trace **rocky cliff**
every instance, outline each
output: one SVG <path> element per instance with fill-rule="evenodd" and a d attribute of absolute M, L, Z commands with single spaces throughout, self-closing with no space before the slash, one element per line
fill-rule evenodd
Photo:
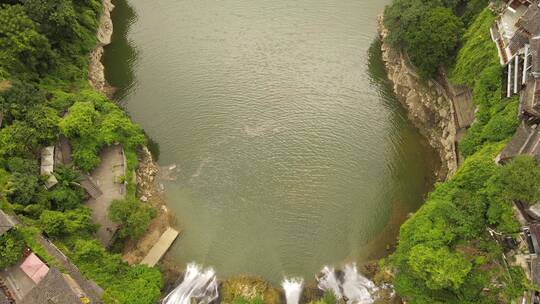
<path fill-rule="evenodd" d="M 103 56 L 105 46 L 111 43 L 113 31 L 113 24 L 111 16 L 111 13 L 114 8 L 111 0 L 103 0 L 102 3 L 103 9 L 98 30 L 96 35 L 97 35 L 98 44 L 90 54 L 89 70 L 89 74 L 88 76 L 90 84 L 93 88 L 101 92 L 110 97 L 113 91 L 112 87 L 108 86 L 105 79 L 104 66 L 101 60 Z"/>
<path fill-rule="evenodd" d="M 383 25 L 381 16 L 379 20 L 379 31 L 382 41 L 382 54 L 388 76 L 393 84 L 393 89 L 399 101 L 406 107 L 409 118 L 427 139 L 432 147 L 438 151 L 442 162 L 442 167 L 438 175 L 439 180 L 443 180 L 455 173 L 458 165 L 458 160 L 456 152 L 456 138 L 457 130 L 453 100 L 448 96 L 452 96 L 444 86 L 434 80 L 425 81 L 420 78 L 403 53 L 390 47 L 384 40 L 388 32 Z"/>

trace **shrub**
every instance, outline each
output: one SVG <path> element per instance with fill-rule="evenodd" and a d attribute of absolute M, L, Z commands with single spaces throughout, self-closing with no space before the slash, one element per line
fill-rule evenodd
<path fill-rule="evenodd" d="M 15 228 L 14 228 L 0 236 L 0 270 L 13 265 L 17 263 L 21 259 L 25 245 L 24 239 L 20 232 Z"/>
<path fill-rule="evenodd" d="M 463 31 L 463 25 L 459 18 L 454 15 L 451 10 L 444 8 L 436 8 L 431 10 L 425 10 L 419 14 L 419 20 L 408 29 L 405 38 L 405 45 L 411 61 L 417 68 L 420 76 L 425 79 L 432 77 L 437 73 L 439 67 L 451 64 L 459 43 L 460 38 Z"/>
<path fill-rule="evenodd" d="M 61 167 L 56 168 L 54 174 L 57 179 L 58 183 L 49 193 L 50 198 L 52 203 L 52 207 L 56 210 L 63 211 L 79 207 L 84 197 L 85 192 L 79 183 L 82 179 L 79 173 L 67 167 L 59 166 Z"/>
<path fill-rule="evenodd" d="M 71 106 L 67 115 L 60 121 L 59 126 L 61 131 L 65 136 L 69 138 L 92 137 L 92 134 L 95 133 L 95 127 L 99 114 L 95 109 L 93 104 L 89 102 L 76 102 Z"/>
<path fill-rule="evenodd" d="M 69 255 L 77 264 L 83 273 L 105 289 L 103 299 L 105 303 L 123 303 L 127 304 L 142 303 L 154 303 L 160 298 L 160 290 L 163 284 L 160 272 L 156 269 L 140 265 L 131 267 L 122 261 L 119 255 L 107 253 L 100 244 L 95 241 L 79 240 L 75 244 Z"/>
<path fill-rule="evenodd" d="M 89 236 L 96 231 L 96 225 L 92 224 L 91 217 L 91 211 L 87 208 L 79 208 L 77 209 L 63 212 L 47 210 L 42 213 L 39 219 L 41 229 L 49 236 L 57 238 L 66 237 L 71 237 L 75 236 L 84 238 Z"/>
<path fill-rule="evenodd" d="M 114 200 L 111 204 L 108 211 L 110 219 L 122 225 L 118 235 L 123 238 L 128 237 L 136 238 L 142 235 L 146 230 L 150 222 L 155 215 L 155 210 L 147 205 L 143 204 L 135 198 L 130 197 L 123 200 Z"/>
<path fill-rule="evenodd" d="M 52 64 L 54 56 L 47 38 L 38 32 L 36 23 L 31 20 L 26 14 L 22 6 L 18 5 L 0 5 L 0 44 L 3 48 L 0 52 L 0 67 L 5 70 L 14 73 L 20 73 L 29 72 L 42 74 L 47 71 Z"/>

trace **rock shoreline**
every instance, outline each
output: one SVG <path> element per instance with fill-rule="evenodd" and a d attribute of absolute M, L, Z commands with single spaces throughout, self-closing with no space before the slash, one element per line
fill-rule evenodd
<path fill-rule="evenodd" d="M 422 81 L 407 59 L 406 55 L 388 45 L 385 41 L 388 31 L 383 24 L 383 18 L 381 15 L 378 20 L 379 34 L 382 41 L 381 50 L 388 77 L 393 82 L 393 90 L 399 100 L 406 108 L 409 118 L 440 156 L 442 166 L 437 175 L 437 179 L 441 181 L 453 175 L 458 168 L 458 156 L 456 150 L 456 142 L 458 130 L 456 125 L 455 112 L 452 100 L 449 96 L 453 96 L 443 86 L 433 80 Z"/>
<path fill-rule="evenodd" d="M 156 210 L 156 216 L 151 222 L 145 234 L 135 241 L 129 239 L 124 245 L 122 256 L 123 260 L 131 264 L 137 264 L 143 259 L 160 237 L 163 232 L 170 226 L 174 226 L 175 222 L 175 216 L 168 210 L 162 191 L 157 182 L 157 175 L 159 171 L 159 166 L 155 162 L 151 153 L 146 146 L 143 146 L 138 153 L 138 158 L 139 164 L 134 173 L 134 181 L 137 187 L 136 193 L 138 198 L 145 203 L 147 203 Z M 103 11 L 100 19 L 100 23 L 96 34 L 98 42 L 97 46 L 91 52 L 89 58 L 89 65 L 88 78 L 90 85 L 95 89 L 111 99 L 115 89 L 106 82 L 105 75 L 105 68 L 102 62 L 105 46 L 111 43 L 113 31 L 113 22 L 111 16 L 114 6 L 111 0 L 103 0 Z"/>
<path fill-rule="evenodd" d="M 105 77 L 105 68 L 102 62 L 102 58 L 104 53 L 104 47 L 111 43 L 113 31 L 113 24 L 111 16 L 111 12 L 113 11 L 114 7 L 111 0 L 102 0 L 103 10 L 100 18 L 100 22 L 96 36 L 97 38 L 97 45 L 91 52 L 89 58 L 89 64 L 88 79 L 90 84 L 93 88 L 111 98 L 114 92 L 114 88 L 107 84 Z"/>

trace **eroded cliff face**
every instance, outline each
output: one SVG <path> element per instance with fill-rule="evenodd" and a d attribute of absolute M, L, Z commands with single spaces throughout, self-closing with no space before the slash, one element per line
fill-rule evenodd
<path fill-rule="evenodd" d="M 442 167 L 438 175 L 438 180 L 443 180 L 453 175 L 457 169 L 458 163 L 456 151 L 456 136 L 457 130 L 454 110 L 451 96 L 443 86 L 433 80 L 422 81 L 403 53 L 394 49 L 384 42 L 388 32 L 383 26 L 382 16 L 379 20 L 379 31 L 382 41 L 382 55 L 386 68 L 388 77 L 393 82 L 393 89 L 399 101 L 406 107 L 409 118 L 427 139 L 431 146 L 437 150 L 442 162 Z"/>
<path fill-rule="evenodd" d="M 103 63 L 101 62 L 104 51 L 104 46 L 110 44 L 111 42 L 113 31 L 113 24 L 111 16 L 111 13 L 114 8 L 111 0 L 102 0 L 103 10 L 100 20 L 100 24 L 97 33 L 98 44 L 90 54 L 89 70 L 89 74 L 88 76 L 90 84 L 93 88 L 103 93 L 108 96 L 112 95 L 113 89 L 107 85 L 105 78 L 105 69 Z"/>

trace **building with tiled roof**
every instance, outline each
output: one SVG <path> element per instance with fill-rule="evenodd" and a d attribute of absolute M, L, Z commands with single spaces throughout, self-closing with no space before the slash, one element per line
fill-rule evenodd
<path fill-rule="evenodd" d="M 61 273 L 59 270 L 53 267 L 48 272 L 40 281 L 19 303 L 22 304 L 81 304 L 90 303 L 87 297 L 84 293 L 81 288 L 69 275 Z"/>

